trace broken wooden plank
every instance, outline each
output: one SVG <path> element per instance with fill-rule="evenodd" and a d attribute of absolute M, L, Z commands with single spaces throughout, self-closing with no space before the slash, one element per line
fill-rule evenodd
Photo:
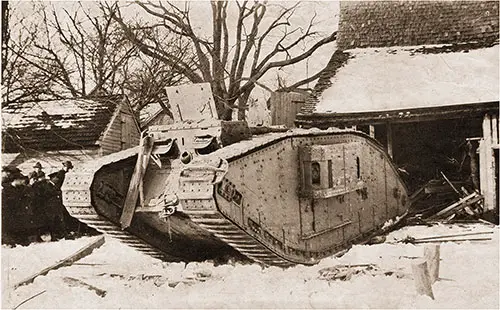
<path fill-rule="evenodd" d="M 424 251 L 424 256 L 427 262 L 431 284 L 435 283 L 439 278 L 440 255 L 440 244 L 436 244 L 438 245 L 429 245 L 425 246 Z"/>
<path fill-rule="evenodd" d="M 489 231 L 485 232 L 481 232 L 467 233 L 455 234 L 441 235 L 418 238 L 413 239 L 415 240 L 425 240 L 436 239 L 445 238 L 458 237 L 476 235 L 491 234 L 495 233 L 492 231 Z"/>
<path fill-rule="evenodd" d="M 459 212 L 466 208 L 482 201 L 483 197 L 479 195 L 477 195 L 477 196 L 465 202 L 460 204 L 454 208 L 445 212 L 445 213 L 440 216 L 442 219 L 442 217 L 446 217 L 453 213 L 455 215 Z"/>
<path fill-rule="evenodd" d="M 424 260 L 412 264 L 412 270 L 417 293 L 421 295 L 426 295 L 434 299 L 432 288 L 432 284 L 430 278 L 427 262 Z"/>
<path fill-rule="evenodd" d="M 103 245 L 105 241 L 105 236 L 101 236 L 75 253 L 52 265 L 34 274 L 19 282 L 14 285 L 14 289 L 17 289 L 19 287 L 33 282 L 35 278 L 39 276 L 46 275 L 49 271 L 54 270 L 66 266 L 68 266 L 77 261 L 89 255 L 96 249 Z"/>
<path fill-rule="evenodd" d="M 440 172 L 441 174 L 445 180 L 454 191 L 461 197 L 462 197 L 462 195 L 458 190 L 447 177 L 441 170 Z"/>
<path fill-rule="evenodd" d="M 101 297 L 105 297 L 107 293 L 107 291 L 98 288 L 83 281 L 82 280 L 70 277 L 64 277 L 63 280 L 66 283 L 71 287 L 83 287 L 89 290 L 94 291 L 97 295 Z"/>
<path fill-rule="evenodd" d="M 120 219 L 120 223 L 123 230 L 129 227 L 132 221 L 133 215 L 134 215 L 141 187 L 141 183 L 143 179 L 150 159 L 154 144 L 152 137 L 146 135 L 141 141 L 141 145 L 136 164 L 128 189 L 122 213 Z"/>
<path fill-rule="evenodd" d="M 479 195 L 475 192 L 465 197 L 454 203 L 448 207 L 440 211 L 434 215 L 430 217 L 430 219 L 434 219 L 438 217 L 442 216 L 451 210 L 455 209 L 456 208 L 465 202 Z"/>
<path fill-rule="evenodd" d="M 414 244 L 425 243 L 432 243 L 451 242 L 455 242 L 474 241 L 488 241 L 493 239 L 491 238 L 466 238 L 464 239 L 442 239 L 422 240 L 415 240 L 412 242 L 410 242 Z"/>

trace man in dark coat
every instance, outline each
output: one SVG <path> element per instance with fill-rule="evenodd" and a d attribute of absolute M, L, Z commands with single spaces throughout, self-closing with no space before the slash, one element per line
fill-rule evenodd
<path fill-rule="evenodd" d="M 64 207 L 62 203 L 62 194 L 60 188 L 55 185 L 60 181 L 54 173 L 50 179 L 41 181 L 35 184 L 34 187 L 37 193 L 39 199 L 38 204 L 38 213 L 45 218 L 46 228 L 50 233 L 53 239 L 51 240 L 63 238 L 66 234 L 66 230 L 64 218 Z"/>
<path fill-rule="evenodd" d="M 20 175 L 16 176 L 9 185 L 3 183 L 2 198 L 2 236 L 7 240 L 3 240 L 4 243 L 11 243 L 28 244 L 29 242 L 28 237 L 36 234 L 37 226 L 37 219 L 34 213 L 33 205 L 34 193 L 32 189 L 28 184 L 28 180 L 26 176 Z"/>
<path fill-rule="evenodd" d="M 62 163 L 63 167 L 63 168 L 55 173 L 54 173 L 49 176 L 53 181 L 55 185 L 56 187 L 61 188 L 63 183 L 64 183 L 66 173 L 73 168 L 71 161 L 66 161 Z M 57 177 L 57 179 L 53 178 L 56 177 Z M 56 181 L 53 180 L 58 180 Z"/>
<path fill-rule="evenodd" d="M 39 161 L 33 166 L 34 170 L 29 175 L 30 184 L 34 184 L 34 183 L 45 179 L 45 174 L 42 170 L 42 166 Z"/>

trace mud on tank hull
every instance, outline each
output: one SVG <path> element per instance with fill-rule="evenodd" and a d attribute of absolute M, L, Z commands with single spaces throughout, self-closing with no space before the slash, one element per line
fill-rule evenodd
<path fill-rule="evenodd" d="M 138 148 L 104 157 L 100 163 L 93 163 L 81 171 L 71 174 L 63 188 L 64 203 L 71 214 L 97 229 L 105 232 L 148 254 L 168 260 L 192 261 L 242 255 L 260 263 L 285 267 L 297 264 L 313 264 L 326 257 L 348 248 L 352 244 L 362 241 L 373 232 L 379 230 L 386 221 L 402 216 L 409 207 L 407 191 L 385 151 L 372 139 L 361 132 L 333 130 L 323 131 L 298 130 L 290 132 L 269 134 L 233 144 L 206 155 L 199 155 L 186 165 L 174 156 L 160 156 L 161 167 L 150 162 L 145 172 L 143 183 L 143 203 L 137 204 L 130 226 L 123 231 L 119 226 L 126 194 L 137 158 Z M 168 194 L 175 194 L 179 202 L 177 212 L 164 218 L 161 210 L 154 206 L 158 198 Z"/>

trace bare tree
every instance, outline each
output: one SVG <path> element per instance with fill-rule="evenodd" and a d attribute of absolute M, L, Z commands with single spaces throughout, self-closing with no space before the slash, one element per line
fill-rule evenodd
<path fill-rule="evenodd" d="M 165 87 L 176 85 L 185 81 L 185 76 L 177 72 L 173 72 L 169 66 L 154 58 L 145 58 L 141 66 L 141 70 L 126 70 L 127 74 L 124 80 L 123 86 L 124 90 L 123 92 L 129 94 L 129 99 L 134 110 L 139 111 L 151 103 L 159 103 L 165 105 L 164 109 L 168 109 L 166 103 L 167 99 L 165 91 Z"/>
<path fill-rule="evenodd" d="M 7 1 L 2 1 L 1 3 L 2 19 L 1 27 L 2 27 L 1 37 L 2 47 L 2 57 L 1 62 L 2 60 L 1 69 L 1 73 L 2 81 L 4 77 L 5 67 L 7 62 L 8 54 L 7 50 L 9 39 L 10 34 L 9 29 L 9 14 L 10 16 L 9 2 Z"/>
<path fill-rule="evenodd" d="M 188 80 L 193 83 L 210 82 L 219 117 L 226 120 L 231 119 L 233 109 L 238 109 L 238 119 L 244 119 L 247 101 L 252 91 L 266 73 L 273 69 L 294 65 L 308 58 L 320 47 L 337 39 L 335 31 L 324 37 L 318 39 L 319 33 L 313 30 L 316 21 L 313 16 L 306 28 L 293 25 L 292 20 L 300 3 L 286 7 L 274 5 L 275 13 L 270 19 L 266 14 L 271 4 L 258 2 L 238 1 L 232 2 L 226 1 L 211 1 L 212 30 L 208 38 L 196 33 L 191 15 L 191 4 L 175 2 L 135 2 L 155 21 L 147 23 L 133 25 L 130 21 L 124 19 L 120 11 L 113 15 L 130 41 L 136 45 L 142 53 L 158 60 L 183 73 Z M 185 61 L 163 49 L 160 43 L 153 37 L 140 37 L 141 29 L 157 29 L 176 34 L 189 43 L 196 56 L 194 63 Z M 283 88 L 295 89 L 319 77 L 316 75 Z M 236 25 L 230 29 L 229 13 L 231 5 L 235 5 Z M 113 6 L 108 6 L 108 10 L 112 10 Z"/>
<path fill-rule="evenodd" d="M 41 2 L 34 2 L 31 11 L 33 16 L 29 18 L 18 17 L 16 32 L 16 36 L 9 46 L 10 58 L 6 63 L 6 79 L 3 83 L 6 89 L 3 95 L 4 103 L 51 98 L 77 98 L 119 94 L 123 93 L 130 96 L 137 111 L 154 100 L 165 86 L 181 82 L 183 77 L 163 63 L 154 63 L 139 53 L 136 46 L 123 36 L 123 32 L 113 18 L 117 6 L 110 6 L 104 11 L 94 4 L 76 3 L 71 6 L 61 6 L 57 3 L 51 5 Z M 164 35 L 156 37 L 165 41 L 164 47 L 172 54 L 182 54 L 184 46 L 170 41 L 169 37 Z"/>

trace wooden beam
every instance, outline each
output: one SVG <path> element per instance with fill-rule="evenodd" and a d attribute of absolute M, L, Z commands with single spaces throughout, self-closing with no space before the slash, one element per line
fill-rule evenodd
<path fill-rule="evenodd" d="M 489 114 L 485 114 L 482 125 L 483 133 L 483 138 L 480 142 L 480 181 L 481 193 L 484 198 L 484 211 L 491 211 L 495 210 L 495 179 L 494 163 L 495 159 L 493 154 L 492 143 L 492 139 L 493 135 L 492 130 L 492 119 Z"/>
<path fill-rule="evenodd" d="M 369 136 L 373 138 L 375 138 L 375 126 L 373 125 L 369 125 Z"/>
<path fill-rule="evenodd" d="M 433 299 L 434 297 L 432 289 L 432 285 L 429 273 L 427 262 L 424 260 L 419 261 L 412 264 L 412 270 L 414 278 L 416 289 L 418 294 L 422 295 L 426 295 Z"/>
<path fill-rule="evenodd" d="M 490 181 L 489 187 L 490 185 L 492 196 L 491 201 L 493 210 L 497 209 L 496 211 L 498 212 L 497 197 L 497 191 L 499 187 L 498 181 L 496 177 L 496 171 L 497 167 L 496 166 L 497 162 L 495 156 L 494 148 L 499 144 L 499 132 L 498 115 L 493 115 L 491 118 L 492 138 L 490 147 L 491 157 L 491 174 L 489 177 Z"/>
<path fill-rule="evenodd" d="M 152 137 L 146 135 L 141 141 L 141 148 L 140 148 L 136 164 L 128 189 L 122 213 L 120 218 L 120 222 L 122 229 L 126 229 L 130 226 L 136 207 L 139 194 L 141 187 L 141 183 L 144 177 L 151 155 L 154 143 Z"/>
<path fill-rule="evenodd" d="M 492 144 L 494 145 L 499 143 L 498 136 L 498 116 L 496 115 L 492 115 L 491 118 L 491 126 L 492 140 Z"/>
<path fill-rule="evenodd" d="M 393 141 L 392 124 L 390 123 L 386 123 L 387 139 L 387 151 L 392 160 L 393 157 Z"/>
<path fill-rule="evenodd" d="M 436 244 L 438 245 L 429 245 L 425 246 L 424 251 L 424 256 L 427 262 L 430 277 L 431 285 L 439 279 L 439 275 L 440 253 L 440 244 Z"/>
<path fill-rule="evenodd" d="M 105 242 L 105 236 L 99 236 L 99 237 L 72 255 L 67 257 L 51 266 L 48 267 L 34 274 L 14 285 L 14 289 L 27 284 L 33 282 L 35 278 L 42 275 L 46 275 L 49 271 L 57 269 L 64 266 L 68 266 L 77 261 L 89 255 L 96 249 L 103 245 Z"/>

